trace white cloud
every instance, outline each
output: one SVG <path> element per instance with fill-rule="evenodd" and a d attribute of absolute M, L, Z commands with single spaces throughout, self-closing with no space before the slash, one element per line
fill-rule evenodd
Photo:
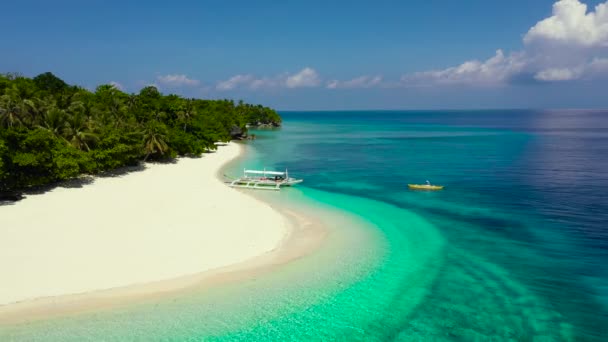
<path fill-rule="evenodd" d="M 347 81 L 332 80 L 326 83 L 326 88 L 330 89 L 347 88 L 369 88 L 381 85 L 382 81 L 382 76 L 361 76 Z"/>
<path fill-rule="evenodd" d="M 285 73 L 277 75 L 273 77 L 263 77 L 257 78 L 250 74 L 236 75 L 224 81 L 219 81 L 216 85 L 216 89 L 225 91 L 240 88 L 246 88 L 254 90 L 272 88 L 288 88 L 313 87 L 317 86 L 322 82 L 318 74 L 314 69 L 307 67 L 294 74 Z"/>
<path fill-rule="evenodd" d="M 593 73 L 597 75 L 606 74 L 608 74 L 608 58 L 594 58 L 589 64 L 587 68 L 586 68 L 588 72 Z"/>
<path fill-rule="evenodd" d="M 309 87 L 314 87 L 319 85 L 321 81 L 319 76 L 317 72 L 312 68 L 306 67 L 299 72 L 293 75 L 287 77 L 285 83 L 288 88 Z"/>
<path fill-rule="evenodd" d="M 540 71 L 534 75 L 534 79 L 541 81 L 562 81 L 578 79 L 581 73 L 581 69 L 579 68 L 567 69 L 569 68 L 550 68 Z"/>
<path fill-rule="evenodd" d="M 267 88 L 275 88 L 283 86 L 285 82 L 284 78 L 286 77 L 281 75 L 273 78 L 263 77 L 265 78 L 257 79 L 253 80 L 249 85 L 249 88 L 254 90 L 258 89 Z"/>
<path fill-rule="evenodd" d="M 158 76 L 157 78 L 158 82 L 164 85 L 171 87 L 194 86 L 200 85 L 200 81 L 198 80 L 188 78 L 186 75 L 180 74 L 168 74 L 170 75 Z"/>
<path fill-rule="evenodd" d="M 608 2 L 603 3 L 596 6 L 594 11 L 587 12 L 587 5 L 577 0 L 559 0 L 553 6 L 553 11 L 552 16 L 540 21 L 528 31 L 524 38 L 526 44 L 542 43 L 540 44 L 551 43 L 589 47 L 608 47 Z"/>
<path fill-rule="evenodd" d="M 339 87 L 340 83 L 340 81 L 336 80 L 331 80 L 327 82 L 326 88 L 331 89 L 337 89 Z"/>
<path fill-rule="evenodd" d="M 238 88 L 246 88 L 254 90 L 258 89 L 267 88 L 273 88 L 280 87 L 285 81 L 285 76 L 277 76 L 273 78 L 263 77 L 265 78 L 257 78 L 252 75 L 248 74 L 244 74 L 242 75 L 236 75 L 228 79 L 229 80 L 219 81 L 216 85 L 216 89 L 223 91 L 232 90 Z"/>
<path fill-rule="evenodd" d="M 216 89 L 221 90 L 231 90 L 241 85 L 248 84 L 250 84 L 253 80 L 254 82 L 254 77 L 251 75 L 236 75 L 225 81 L 221 81 L 216 85 Z"/>
<path fill-rule="evenodd" d="M 484 61 L 473 60 L 462 63 L 461 65 L 440 70 L 434 70 L 405 75 L 401 79 L 404 84 L 414 83 L 455 84 L 461 83 L 468 84 L 491 84 L 500 83 L 507 80 L 514 74 L 521 71 L 526 63 L 523 54 L 512 54 L 506 57 L 502 50 L 497 50 L 494 56 Z"/>
<path fill-rule="evenodd" d="M 123 85 L 121 83 L 114 81 L 112 81 L 108 84 L 112 85 L 115 88 L 119 90 L 123 91 L 124 89 Z"/>
<path fill-rule="evenodd" d="M 473 59 L 458 65 L 440 69 L 404 74 L 398 82 L 384 81 L 381 76 L 366 75 L 347 80 L 331 79 L 323 85 L 329 89 L 440 85 L 490 85 L 497 86 L 514 82 L 564 82 L 578 80 L 608 79 L 608 0 L 589 11 L 587 5 L 578 0 L 559 0 L 554 3 L 551 16 L 537 22 L 527 31 L 523 38 L 523 50 L 507 53 L 500 49 L 492 56 L 486 60 Z M 314 68 L 306 67 L 295 73 L 285 73 L 269 77 L 258 77 L 248 74 L 237 75 L 216 84 L 216 90 L 230 90 L 238 88 L 257 89 L 315 87 L 320 86 L 323 80 Z M 162 80 L 177 83 L 199 82 L 187 79 L 184 75 L 166 75 L 172 79 Z"/>
<path fill-rule="evenodd" d="M 594 58 L 593 60 L 587 63 L 568 68 L 550 68 L 539 71 L 534 76 L 534 78 L 540 81 L 565 81 L 581 79 L 587 80 L 596 79 L 604 79 L 608 78 L 608 58 Z"/>
<path fill-rule="evenodd" d="M 403 85 L 448 84 L 497 85 L 525 79 L 545 82 L 570 81 L 580 79 L 593 79 L 606 76 L 608 72 L 608 59 L 601 57 L 606 55 L 608 46 L 608 1 L 596 6 L 594 11 L 587 12 L 587 6 L 578 0 L 560 0 L 553 4 L 553 15 L 540 21 L 530 28 L 523 38 L 524 44 L 523 50 L 506 55 L 499 49 L 494 56 L 485 61 L 471 60 L 456 66 L 443 69 L 420 72 L 404 75 L 401 80 Z"/>
<path fill-rule="evenodd" d="M 363 88 L 438 85 L 500 85 L 512 82 L 564 82 L 576 80 L 608 79 L 608 0 L 589 10 L 587 5 L 578 0 L 558 0 L 553 5 L 552 15 L 534 24 L 523 36 L 523 50 L 507 53 L 500 49 L 488 59 L 473 59 L 458 65 L 440 69 L 404 74 L 398 82 L 385 81 L 381 76 L 366 75 L 347 80 L 330 79 L 322 85 L 322 78 L 316 70 L 310 67 L 306 67 L 296 72 L 259 77 L 251 74 L 239 74 L 216 83 L 215 90 L 228 91 L 236 89 L 251 89 L 249 90 L 312 87 L 324 86 L 328 89 L 346 89 Z M 157 84 L 167 87 L 199 86 L 201 82 L 181 74 L 170 74 L 156 77 Z M 117 89 L 124 89 L 119 82 L 111 82 Z"/>

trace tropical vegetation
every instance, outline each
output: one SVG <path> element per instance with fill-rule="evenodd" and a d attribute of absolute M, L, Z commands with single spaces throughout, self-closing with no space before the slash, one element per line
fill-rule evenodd
<path fill-rule="evenodd" d="M 0 74 L 0 193 L 16 191 L 66 180 L 84 174 L 95 174 L 124 166 L 135 165 L 143 161 L 171 159 L 180 156 L 195 156 L 216 148 L 216 142 L 229 140 L 245 133 L 249 124 L 281 125 L 281 117 L 273 110 L 266 107 L 227 100 L 209 100 L 186 98 L 175 95 L 163 95 L 153 86 L 144 87 L 138 94 L 128 94 L 112 85 L 100 85 L 92 92 L 81 87 L 69 85 L 51 73 L 45 73 L 32 78 L 11 74 Z"/>

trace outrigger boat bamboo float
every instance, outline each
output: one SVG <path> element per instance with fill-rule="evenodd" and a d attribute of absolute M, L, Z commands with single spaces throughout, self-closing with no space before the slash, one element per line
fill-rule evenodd
<path fill-rule="evenodd" d="M 242 177 L 234 179 L 229 183 L 229 186 L 237 188 L 243 188 L 263 190 L 279 190 L 283 186 L 291 186 L 303 182 L 303 179 L 297 179 L 289 177 L 289 173 L 286 169 L 285 172 L 261 170 L 249 170 L 245 169 Z"/>

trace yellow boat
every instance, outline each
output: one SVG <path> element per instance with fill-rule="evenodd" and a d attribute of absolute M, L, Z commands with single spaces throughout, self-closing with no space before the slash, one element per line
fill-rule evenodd
<path fill-rule="evenodd" d="M 408 186 L 410 189 L 419 190 L 441 190 L 445 187 L 443 186 L 434 185 L 426 184 L 408 184 Z"/>

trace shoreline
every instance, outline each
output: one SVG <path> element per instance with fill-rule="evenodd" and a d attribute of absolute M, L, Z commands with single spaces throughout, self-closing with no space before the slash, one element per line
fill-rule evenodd
<path fill-rule="evenodd" d="M 138 282 L 102 289 L 94 289 L 77 293 L 69 293 L 24 300 L 10 303 L 0 304 L 0 325 L 9 325 L 108 309 L 141 303 L 191 291 L 198 291 L 239 280 L 253 278 L 311 253 L 319 247 L 327 235 L 327 231 L 319 221 L 308 215 L 283 208 L 278 208 L 249 194 L 227 187 L 222 179 L 222 170 L 244 153 L 244 147 L 230 142 L 231 147 L 238 148 L 238 153 L 231 158 L 225 159 L 213 172 L 213 181 L 224 188 L 251 203 L 257 203 L 258 209 L 262 207 L 281 218 L 281 234 L 271 247 L 240 260 L 215 267 L 170 277 Z M 246 216 L 251 219 L 255 223 L 255 217 Z"/>

